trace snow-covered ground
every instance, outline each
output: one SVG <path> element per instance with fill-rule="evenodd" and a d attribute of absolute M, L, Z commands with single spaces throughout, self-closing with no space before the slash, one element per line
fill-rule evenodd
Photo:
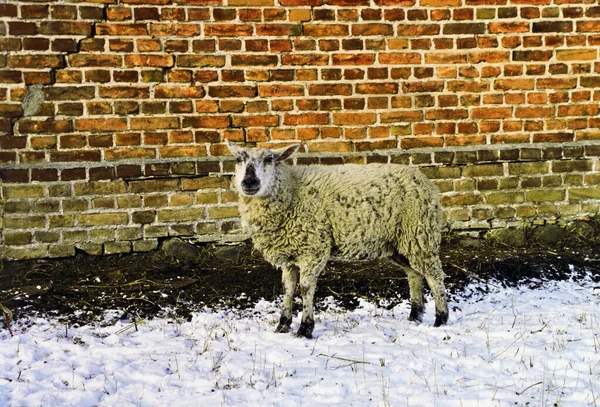
<path fill-rule="evenodd" d="M 123 321 L 107 327 L 68 327 L 51 318 L 13 323 L 14 337 L 0 328 L 0 406 L 294 406 L 298 405 L 357 406 L 515 406 L 600 406 L 600 286 L 586 278 L 576 281 L 547 282 L 535 289 L 491 287 L 487 294 L 480 291 L 481 284 L 472 285 L 452 301 L 452 312 L 449 325 L 433 329 L 434 309 L 429 301 L 424 324 L 418 325 L 407 321 L 408 304 L 404 303 L 389 311 L 383 306 L 365 302 L 355 311 L 340 310 L 331 299 L 327 311 L 318 312 L 314 341 L 273 332 L 278 316 L 278 304 L 261 301 L 253 311 L 205 311 L 197 313 L 190 322 L 159 318 L 134 325 Z"/>

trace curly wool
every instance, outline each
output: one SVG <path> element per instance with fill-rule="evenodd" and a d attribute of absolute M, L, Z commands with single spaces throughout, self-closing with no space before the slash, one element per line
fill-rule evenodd
<path fill-rule="evenodd" d="M 255 246 L 269 262 L 280 268 L 305 256 L 316 257 L 332 257 L 347 260 L 364 260 L 392 256 L 395 251 L 428 267 L 437 259 L 441 237 L 442 217 L 438 193 L 434 185 L 416 169 L 400 165 L 387 165 L 374 164 L 366 166 L 356 165 L 332 166 L 278 166 L 274 188 L 269 197 L 261 198 L 242 197 L 240 208 L 242 223 L 249 228 Z"/>

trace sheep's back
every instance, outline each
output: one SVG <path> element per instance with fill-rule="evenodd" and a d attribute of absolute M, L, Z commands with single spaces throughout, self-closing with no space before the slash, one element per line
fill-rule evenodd
<path fill-rule="evenodd" d="M 390 256 L 396 249 L 402 228 L 410 228 L 425 216 L 429 218 L 427 223 L 437 223 L 439 218 L 439 200 L 436 188 L 424 175 L 414 168 L 398 165 L 373 164 L 369 165 L 317 166 L 292 167 L 297 181 L 297 194 L 301 197 L 300 201 L 309 205 L 311 210 L 319 212 L 330 224 L 334 248 L 333 255 L 341 258 L 354 259 L 366 259 Z"/>

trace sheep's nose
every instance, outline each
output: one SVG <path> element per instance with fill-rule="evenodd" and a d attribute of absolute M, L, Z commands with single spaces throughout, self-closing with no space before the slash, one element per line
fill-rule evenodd
<path fill-rule="evenodd" d="M 258 179 L 254 178 L 250 178 L 246 177 L 248 178 L 244 178 L 242 182 L 242 187 L 244 187 L 246 189 L 258 189 L 260 185 Z"/>
<path fill-rule="evenodd" d="M 251 195 L 257 193 L 260 188 L 260 181 L 256 175 L 255 169 L 252 165 L 248 165 L 246 169 L 245 175 L 241 183 L 242 188 L 244 193 Z"/>

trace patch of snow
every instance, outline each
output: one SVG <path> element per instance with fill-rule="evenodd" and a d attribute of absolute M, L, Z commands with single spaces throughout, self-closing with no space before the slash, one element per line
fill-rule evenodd
<path fill-rule="evenodd" d="M 419 325 L 408 321 L 409 303 L 405 302 L 389 310 L 382 305 L 363 300 L 360 307 L 352 311 L 343 310 L 329 297 L 324 311 L 318 313 L 313 340 L 273 332 L 279 317 L 278 304 L 261 300 L 251 311 L 205 309 L 195 314 L 190 322 L 161 317 L 133 324 L 123 320 L 106 327 L 91 326 L 67 327 L 54 319 L 39 318 L 13 323 L 14 336 L 0 329 L 0 406 L 85 406 L 230 405 L 425 406 L 554 405 L 583 406 L 600 405 L 600 292 L 590 279 L 575 281 L 546 282 L 534 289 L 489 287 L 484 294 L 479 283 L 468 287 L 450 303 L 452 310 L 449 325 L 433 329 L 434 313 L 432 301 L 428 302 L 424 322 Z M 107 320 L 113 320 L 119 312 L 107 312 Z M 297 329 L 300 321 L 296 317 L 292 328 Z"/>

